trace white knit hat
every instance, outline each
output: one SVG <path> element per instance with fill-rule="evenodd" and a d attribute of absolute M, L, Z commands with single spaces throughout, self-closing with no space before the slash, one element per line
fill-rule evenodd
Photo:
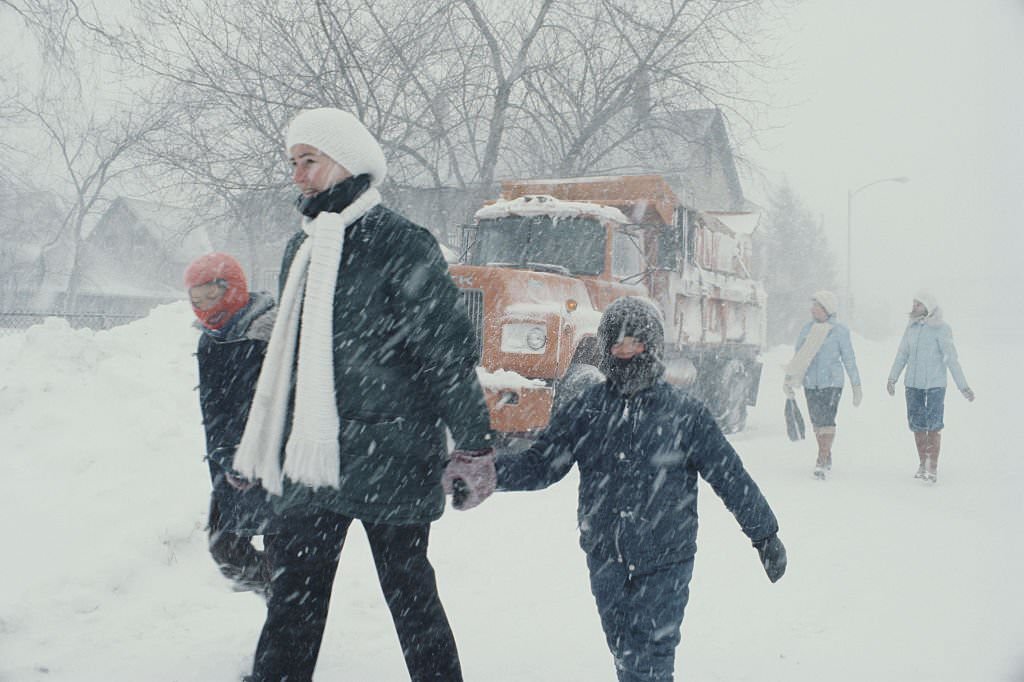
<path fill-rule="evenodd" d="M 933 313 L 938 308 L 936 297 L 929 292 L 925 291 L 918 291 L 914 296 L 914 300 L 918 301 L 925 307 L 929 314 Z"/>
<path fill-rule="evenodd" d="M 830 291 L 825 290 L 821 290 L 814 293 L 811 300 L 817 302 L 825 311 L 828 315 L 832 315 L 838 313 L 838 299 L 836 295 Z"/>
<path fill-rule="evenodd" d="M 291 122 L 286 133 L 286 153 L 296 144 L 306 144 L 316 148 L 341 165 L 354 176 L 365 174 L 370 176 L 372 186 L 379 185 L 387 174 L 387 164 L 384 154 L 378 142 L 364 125 L 353 114 L 334 108 L 319 108 L 301 111 Z"/>

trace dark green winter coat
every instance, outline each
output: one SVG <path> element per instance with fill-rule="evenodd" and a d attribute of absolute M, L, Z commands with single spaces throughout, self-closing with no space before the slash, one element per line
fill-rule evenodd
<path fill-rule="evenodd" d="M 340 487 L 315 489 L 287 480 L 277 507 L 287 514 L 304 514 L 311 508 L 325 509 L 361 520 L 399 524 L 427 523 L 440 517 L 445 505 L 440 480 L 447 457 L 445 426 L 450 430 L 456 448 L 477 449 L 489 446 L 489 416 L 476 373 L 478 361 L 473 327 L 459 299 L 437 242 L 429 232 L 388 209 L 377 206 L 347 228 L 334 299 L 333 346 L 335 387 L 340 419 Z M 280 280 L 282 289 L 294 256 L 307 235 L 301 231 L 290 240 L 284 255 Z"/>

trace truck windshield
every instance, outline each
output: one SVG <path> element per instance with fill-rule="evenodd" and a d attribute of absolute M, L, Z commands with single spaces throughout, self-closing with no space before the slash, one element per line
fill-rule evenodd
<path fill-rule="evenodd" d="M 510 216 L 501 218 L 480 220 L 475 242 L 468 256 L 468 263 L 474 265 L 499 264 L 526 267 L 553 266 L 566 269 L 570 274 L 597 275 L 604 271 L 605 227 L 597 219 L 575 217 L 555 218 L 548 216 Z"/>

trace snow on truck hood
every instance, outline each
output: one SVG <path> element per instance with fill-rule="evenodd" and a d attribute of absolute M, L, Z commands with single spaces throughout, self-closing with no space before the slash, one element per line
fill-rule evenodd
<path fill-rule="evenodd" d="M 548 195 L 528 195 L 510 200 L 499 200 L 478 210 L 475 214 L 476 219 L 494 219 L 512 216 L 525 216 L 548 215 L 556 218 L 563 217 L 590 216 L 606 220 L 610 220 L 625 224 L 631 223 L 619 209 L 593 203 L 560 200 Z"/>
<path fill-rule="evenodd" d="M 543 380 L 527 378 L 516 372 L 503 369 L 491 371 L 479 366 L 475 369 L 482 388 L 497 390 L 514 388 L 515 389 L 545 388 L 547 385 Z"/>

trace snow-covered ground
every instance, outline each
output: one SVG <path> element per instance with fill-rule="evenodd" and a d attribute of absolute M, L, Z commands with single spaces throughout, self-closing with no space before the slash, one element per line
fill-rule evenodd
<path fill-rule="evenodd" d="M 1024 681 L 1024 562 L 1020 399 L 1020 337 L 963 336 L 953 320 L 966 373 L 979 397 L 972 405 L 950 391 L 938 486 L 927 487 L 912 478 L 917 458 L 904 422 L 902 398 L 884 394 L 885 375 L 899 336 L 880 344 L 854 338 L 865 383 L 864 405 L 855 410 L 843 397 L 832 481 L 812 481 L 813 444 L 788 442 L 782 418 L 781 365 L 792 351 L 781 347 L 768 354 L 760 403 L 751 413 L 749 429 L 732 439 L 778 514 L 790 560 L 788 575 L 775 586 L 768 582 L 751 547 L 708 486 L 702 485 L 700 546 L 677 664 L 680 679 L 744 681 Z M 251 594 L 233 593 L 208 558 L 203 530 L 208 488 L 192 354 L 197 336 L 187 304 L 173 304 L 134 324 L 105 332 L 76 331 L 55 320 L 0 340 L 0 442 L 3 448 L 0 482 L 0 681 L 44 680 L 134 682 L 237 680 L 247 668 L 262 621 L 262 602 Z M 497 495 L 475 511 L 448 513 L 434 528 L 431 551 L 468 680 L 482 682 L 612 682 L 615 678 L 589 591 L 575 528 L 575 475 L 544 492 Z M 408 679 L 362 532 L 353 531 L 343 554 L 317 679 L 371 681 Z"/>

